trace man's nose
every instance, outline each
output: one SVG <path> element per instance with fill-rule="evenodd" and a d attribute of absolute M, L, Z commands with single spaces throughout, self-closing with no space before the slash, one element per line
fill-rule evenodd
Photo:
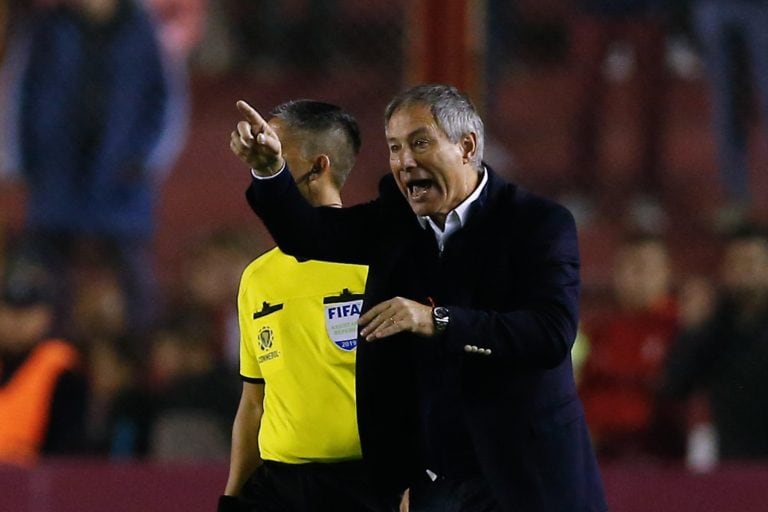
<path fill-rule="evenodd" d="M 413 153 L 410 149 L 403 149 L 400 154 L 400 164 L 401 168 L 405 170 L 413 168 L 417 165 L 416 164 Z"/>

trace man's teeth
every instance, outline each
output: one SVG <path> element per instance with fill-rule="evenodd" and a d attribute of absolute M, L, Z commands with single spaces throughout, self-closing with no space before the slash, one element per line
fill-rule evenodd
<path fill-rule="evenodd" d="M 426 193 L 432 185 L 432 183 L 426 180 L 421 181 L 409 184 L 408 187 L 410 190 L 411 194 L 415 199 Z"/>

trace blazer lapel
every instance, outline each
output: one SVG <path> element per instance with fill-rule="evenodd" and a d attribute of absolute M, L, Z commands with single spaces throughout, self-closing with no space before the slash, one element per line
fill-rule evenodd
<path fill-rule="evenodd" d="M 506 183 L 487 166 L 486 167 L 489 177 L 486 188 L 475 203 L 465 226 L 455 233 L 449 241 L 450 256 L 460 258 L 459 265 L 462 265 L 462 288 L 467 291 L 466 296 L 468 303 L 483 303 L 477 299 L 487 294 L 486 289 L 496 281 L 496 274 L 501 265 L 500 260 L 509 258 L 510 248 L 506 246 L 510 238 L 497 236 L 501 231 L 511 229 L 503 220 L 509 218 L 508 209 L 512 206 L 503 203 L 502 193 Z M 465 260 L 469 263 L 460 263 Z"/>

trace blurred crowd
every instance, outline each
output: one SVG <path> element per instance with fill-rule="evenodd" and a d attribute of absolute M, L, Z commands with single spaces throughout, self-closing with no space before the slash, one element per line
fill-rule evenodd
<path fill-rule="evenodd" d="M 326 37 L 340 29 L 336 1 L 274 2 L 179 0 L 3 0 L 0 9 L 0 179 L 22 181 L 28 197 L 23 228 L 0 231 L 0 417 L 19 419 L 0 422 L 0 462 L 31 464 L 40 456 L 79 455 L 120 458 L 227 460 L 231 426 L 240 393 L 236 299 L 240 273 L 264 248 L 248 229 L 224 228 L 198 234 L 191 246 L 178 249 L 183 261 L 168 286 L 158 287 L 152 243 L 158 195 L 186 140 L 190 111 L 190 71 L 278 73 L 288 63 L 311 74 L 328 66 L 350 66 L 342 38 Z M 768 458 L 768 279 L 768 232 L 751 218 L 756 206 L 750 187 L 750 132 L 755 110 L 743 91 L 754 89 L 768 106 L 768 0 L 575 0 L 549 3 L 568 13 L 564 57 L 573 73 L 574 112 L 564 196 L 578 218 L 586 222 L 596 203 L 617 195 L 606 180 L 594 175 L 607 83 L 630 60 L 641 83 L 632 97 L 643 142 L 637 155 L 637 179 L 628 186 L 636 221 L 614 253 L 610 297 L 598 307 L 585 308 L 575 353 L 580 387 L 597 452 L 605 460 L 681 462 L 702 471 L 720 462 Z M 720 230 L 720 268 L 703 275 L 690 275 L 685 268 L 674 268 L 664 233 L 660 159 L 670 57 L 685 69 L 678 42 L 682 41 L 688 56 L 703 63 L 710 90 L 723 201 L 715 219 Z M 526 33 L 520 14 L 530 2 L 487 2 L 495 15 L 489 27 L 488 78 L 495 81 L 494 62 L 515 60 Z"/>
<path fill-rule="evenodd" d="M 645 233 L 628 235 L 616 252 L 613 267 L 612 295 L 607 305 L 583 320 L 577 350 L 587 352 L 578 370 L 579 387 L 598 454 L 605 460 L 685 461 L 694 470 L 708 470 L 720 462 L 768 459 L 768 417 L 761 406 L 768 398 L 766 392 L 768 360 L 768 231 L 753 225 L 741 225 L 725 234 L 719 270 L 705 276 L 687 275 L 683 269 L 674 270 L 665 239 Z"/>
<path fill-rule="evenodd" d="M 229 434 L 240 393 L 236 296 L 241 271 L 260 250 L 250 232 L 221 228 L 200 238 L 190 247 L 153 326 L 138 332 L 130 323 L 125 290 L 120 283 L 120 271 L 114 258 L 93 245 L 81 246 L 67 299 L 69 307 L 63 323 L 58 309 L 57 275 L 6 245 L 0 301 L 0 409 L 4 417 L 16 419 L 3 423 L 0 445 L 0 461 L 24 464 L 33 464 L 39 455 L 91 455 L 115 459 L 144 457 L 159 460 L 227 460 L 229 453 Z M 18 431 L 14 434 L 5 431 L 10 428 Z"/>

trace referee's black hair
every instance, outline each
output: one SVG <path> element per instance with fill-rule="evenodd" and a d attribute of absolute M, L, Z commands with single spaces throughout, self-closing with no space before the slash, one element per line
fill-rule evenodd
<path fill-rule="evenodd" d="M 283 120 L 295 129 L 307 132 L 313 135 L 305 140 L 305 152 L 314 153 L 332 152 L 333 170 L 332 175 L 336 184 L 340 189 L 353 167 L 361 146 L 361 137 L 359 127 L 355 118 L 340 107 L 329 103 L 307 99 L 298 99 L 283 103 L 275 107 L 271 113 L 274 117 Z"/>
<path fill-rule="evenodd" d="M 276 117 L 284 119 L 297 128 L 313 131 L 323 131 L 335 128 L 341 128 L 350 140 L 356 156 L 361 148 L 361 137 L 359 127 L 355 118 L 340 107 L 329 103 L 307 99 L 297 99 L 280 104 L 273 109 L 271 114 Z"/>

